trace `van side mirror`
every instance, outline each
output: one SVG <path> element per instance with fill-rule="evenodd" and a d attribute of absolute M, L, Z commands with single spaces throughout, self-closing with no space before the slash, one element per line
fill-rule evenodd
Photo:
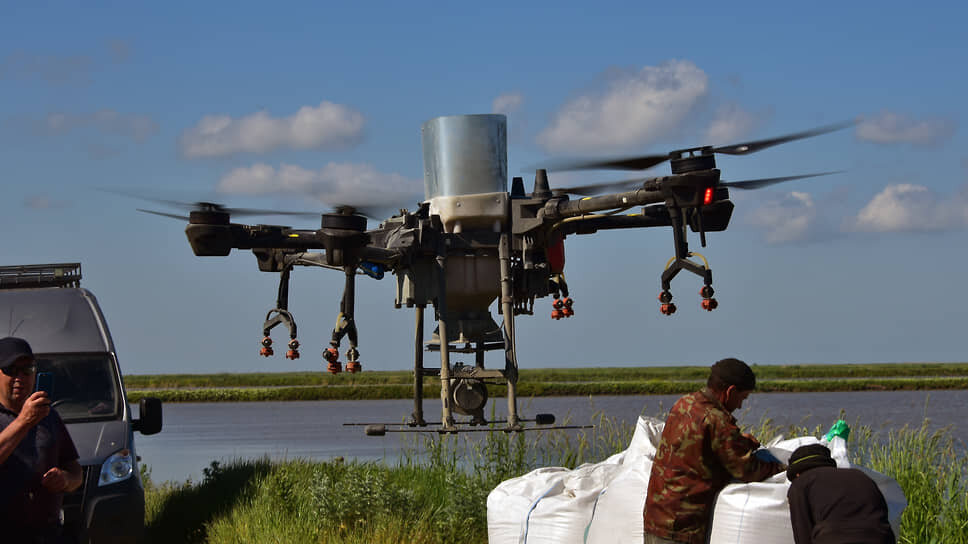
<path fill-rule="evenodd" d="M 152 397 L 141 398 L 139 406 L 140 419 L 133 421 L 133 430 L 138 431 L 145 435 L 156 434 L 162 430 L 162 403 L 160 399 Z"/>

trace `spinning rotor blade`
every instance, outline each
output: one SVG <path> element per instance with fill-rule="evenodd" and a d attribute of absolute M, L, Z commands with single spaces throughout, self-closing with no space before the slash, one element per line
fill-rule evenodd
<path fill-rule="evenodd" d="M 841 173 L 843 171 L 833 171 L 829 172 L 770 178 L 764 178 L 752 180 L 747 180 L 731 182 L 720 182 L 720 186 L 745 190 L 756 189 L 783 182 L 795 180 Z"/>
<path fill-rule="evenodd" d="M 107 189 L 99 189 L 106 192 L 140 200 L 152 202 L 187 211 L 197 211 L 222 212 L 237 216 L 247 216 L 276 215 L 306 217 L 319 217 L 322 213 L 316 212 L 284 211 L 280 210 L 245 208 L 234 208 L 225 206 L 219 203 L 202 201 L 190 202 L 146 196 L 121 190 Z M 159 215 L 166 215 L 165 213 L 138 209 L 143 212 Z M 167 216 L 181 219 L 183 216 L 167 214 Z"/>
<path fill-rule="evenodd" d="M 670 154 L 664 154 L 662 155 L 651 155 L 638 157 L 594 160 L 554 161 L 548 165 L 545 169 L 549 171 L 559 171 L 601 169 L 630 170 L 644 170 L 662 163 L 670 159 Z"/>
<path fill-rule="evenodd" d="M 820 135 L 839 130 L 855 125 L 856 121 L 843 122 L 783 136 L 731 145 L 714 147 L 700 147 L 674 151 L 667 154 L 659 154 L 634 157 L 597 160 L 556 161 L 550 164 L 546 169 L 550 171 L 580 170 L 591 169 L 644 170 L 671 159 L 677 158 L 684 152 L 700 151 L 736 155 L 745 155 L 777 145 L 788 142 Z"/>
<path fill-rule="evenodd" d="M 592 196 L 603 192 L 617 190 L 632 190 L 646 182 L 657 178 L 638 178 L 632 179 L 579 186 L 564 188 L 557 188 L 553 189 L 554 192 L 572 194 L 583 196 Z"/>
<path fill-rule="evenodd" d="M 553 189 L 558 194 L 571 194 L 583 196 L 590 196 L 613 190 L 632 190 L 648 182 L 659 178 L 637 178 L 625 180 L 564 188 Z M 841 173 L 843 171 L 831 171 L 818 173 L 737 181 L 730 182 L 722 181 L 718 185 L 732 188 L 748 190 L 760 188 L 783 182 Z"/>
<path fill-rule="evenodd" d="M 151 214 L 182 220 L 189 221 L 189 217 L 170 213 L 156 211 L 144 209 L 136 209 L 136 211 Z"/>
<path fill-rule="evenodd" d="M 774 138 L 754 141 L 745 143 L 724 146 L 714 147 L 712 151 L 716 153 L 735 155 L 743 155 L 751 153 L 777 145 L 788 142 L 811 137 L 843 129 L 856 124 L 855 120 L 842 123 L 836 124 Z"/>

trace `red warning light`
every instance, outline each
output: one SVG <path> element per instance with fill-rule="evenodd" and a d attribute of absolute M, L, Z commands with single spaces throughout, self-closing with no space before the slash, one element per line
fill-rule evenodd
<path fill-rule="evenodd" d="M 704 194 L 703 205 L 708 205 L 712 203 L 714 195 L 714 188 L 710 187 L 707 187 Z"/>

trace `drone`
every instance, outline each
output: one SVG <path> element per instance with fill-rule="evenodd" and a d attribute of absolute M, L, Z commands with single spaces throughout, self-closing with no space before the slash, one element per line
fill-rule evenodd
<path fill-rule="evenodd" d="M 559 161 L 536 169 L 530 194 L 522 177 L 513 177 L 508 191 L 506 117 L 498 114 L 439 116 L 422 125 L 425 199 L 412 212 L 404 209 L 368 230 L 364 206 L 339 205 L 327 213 L 308 215 L 322 219 L 318 229 L 299 229 L 277 225 L 231 223 L 231 216 L 278 214 L 304 216 L 308 213 L 226 207 L 212 202 L 187 203 L 163 200 L 164 204 L 190 209 L 188 216 L 145 209 L 140 211 L 189 221 L 185 232 L 195 256 L 228 256 L 233 249 L 252 250 L 260 271 L 280 274 L 277 301 L 264 320 L 260 354 L 274 356 L 271 330 L 282 324 L 288 331 L 287 359 L 300 358 L 296 321 L 288 309 L 290 273 L 295 266 L 320 267 L 343 272 L 345 281 L 337 321 L 322 356 L 330 373 L 343 372 L 339 349 L 347 340 L 345 371 L 353 374 L 362 370 L 354 302 L 358 275 L 382 280 L 388 271 L 396 277 L 395 308 L 414 308 L 413 412 L 404 423 L 364 424 L 369 435 L 427 430 L 442 433 L 489 430 L 515 431 L 555 428 L 553 414 L 538 414 L 532 419 L 522 418 L 517 409 L 518 361 L 516 347 L 515 317 L 535 314 L 535 300 L 552 296 L 551 319 L 567 319 L 575 314 L 565 275 L 565 238 L 615 229 L 672 227 L 674 252 L 660 276 L 659 312 L 670 317 L 677 311 L 670 283 L 682 270 L 702 277 L 701 308 L 711 312 L 718 307 L 708 260 L 689 249 L 688 230 L 698 234 L 702 248 L 706 246 L 706 233 L 726 230 L 735 205 L 729 200 L 730 189 L 756 189 L 778 183 L 834 173 L 830 172 L 726 182 L 716 164 L 716 154 L 747 155 L 773 146 L 842 129 L 852 123 L 827 126 L 775 138 L 732 145 L 685 148 L 662 154 L 608 159 Z M 551 189 L 547 172 L 573 170 L 646 170 L 669 161 L 672 175 Z M 441 421 L 427 422 L 423 407 L 423 379 L 428 376 L 440 379 Z M 491 422 L 483 415 L 491 384 L 506 385 L 507 419 Z M 485 368 L 485 352 L 503 351 L 504 367 Z M 424 312 L 432 306 L 436 329 L 425 339 Z M 424 352 L 435 353 L 440 365 L 425 366 Z M 498 326 L 488 309 L 495 301 L 503 322 Z M 455 354 L 474 359 L 474 365 L 451 361 Z"/>

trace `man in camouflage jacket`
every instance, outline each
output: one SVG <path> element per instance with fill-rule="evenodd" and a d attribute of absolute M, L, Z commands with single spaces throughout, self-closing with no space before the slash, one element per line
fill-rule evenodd
<path fill-rule="evenodd" d="M 731 412 L 739 408 L 755 387 L 755 376 L 751 368 L 740 360 L 731 358 L 719 361 L 712 366 L 706 389 L 681 397 L 672 408 L 666 422 L 651 472 L 644 513 L 645 544 L 669 542 L 701 544 L 705 541 L 716 495 L 733 479 L 749 482 L 760 481 L 786 469 L 781 463 L 759 459 L 755 452 L 760 447 L 755 438 L 740 431 Z"/>

